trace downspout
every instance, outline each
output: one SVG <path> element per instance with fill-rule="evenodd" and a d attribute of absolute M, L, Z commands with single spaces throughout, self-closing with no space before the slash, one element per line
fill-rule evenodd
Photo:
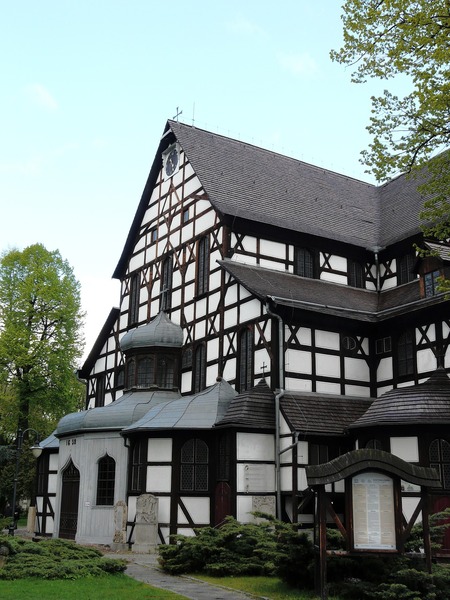
<path fill-rule="evenodd" d="M 280 521 L 282 517 L 281 504 L 281 479 L 280 456 L 280 402 L 285 393 L 284 388 L 284 347 L 283 343 L 284 331 L 284 326 L 282 318 L 278 314 L 274 313 L 270 310 L 268 302 L 266 302 L 266 310 L 268 315 L 278 320 L 279 333 L 278 336 L 278 350 L 279 382 L 279 387 L 276 391 L 275 400 L 275 463 L 276 485 L 276 511 L 277 517 Z"/>

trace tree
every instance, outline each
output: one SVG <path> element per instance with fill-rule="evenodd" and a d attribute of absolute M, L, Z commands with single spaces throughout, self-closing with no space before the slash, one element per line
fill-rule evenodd
<path fill-rule="evenodd" d="M 343 6 L 344 44 L 340 51 L 331 51 L 331 58 L 341 64 L 354 67 L 352 81 L 360 83 L 371 77 L 387 80 L 399 75 L 407 77 L 412 91 L 402 98 L 386 90 L 381 97 L 372 97 L 372 116 L 367 129 L 374 138 L 368 149 L 362 152 L 362 161 L 380 182 L 386 180 L 399 172 L 426 175 L 420 182 L 419 189 L 426 200 L 420 217 L 425 235 L 442 241 L 450 239 L 450 155 L 448 150 L 450 137 L 450 0 L 346 0 Z"/>
<path fill-rule="evenodd" d="M 43 435 L 50 434 L 59 419 L 65 414 L 79 409 L 82 404 L 83 386 L 76 376 L 76 363 L 82 353 L 82 320 L 80 288 L 71 268 L 58 251 L 49 252 L 39 243 L 20 251 L 15 249 L 2 254 L 0 261 L 0 436 L 7 440 L 13 440 L 17 429 L 25 430 L 31 427 Z"/>

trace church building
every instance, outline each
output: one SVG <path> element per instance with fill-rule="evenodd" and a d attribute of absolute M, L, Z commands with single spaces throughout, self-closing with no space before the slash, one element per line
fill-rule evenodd
<path fill-rule="evenodd" d="M 305 467 L 327 462 L 359 447 L 382 450 L 415 465 L 436 468 L 443 487 L 431 493 L 434 510 L 450 505 L 450 321 L 448 297 L 439 292 L 438 277 L 449 273 L 450 247 L 423 238 L 418 217 L 423 201 L 414 179 L 403 175 L 379 187 L 242 142 L 175 121 L 166 122 L 140 202 L 113 275 L 121 284 L 119 307 L 112 309 L 79 375 L 86 383 L 86 410 L 62 417 L 53 435 L 40 444 L 45 448 L 37 466 L 36 531 L 43 535 L 65 537 L 81 542 L 143 548 L 138 534 L 140 498 L 152 497 L 157 544 L 167 544 L 174 533 L 193 535 L 198 527 L 220 524 L 228 514 L 245 523 L 254 520 L 253 511 L 268 512 L 284 520 L 311 527 L 314 517 L 314 495 L 307 482 Z M 405 518 L 415 512 L 421 489 L 406 484 L 402 489 Z M 337 481 L 328 488 L 337 511 L 343 513 L 343 481 Z M 421 259 L 415 248 L 431 248 L 432 255 Z"/>

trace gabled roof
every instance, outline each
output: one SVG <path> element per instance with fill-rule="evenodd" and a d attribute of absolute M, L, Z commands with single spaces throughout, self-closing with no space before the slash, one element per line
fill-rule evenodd
<path fill-rule="evenodd" d="M 275 411 L 274 394 L 270 389 L 264 379 L 261 379 L 256 386 L 238 395 L 232 400 L 226 413 L 222 419 L 216 423 L 216 426 L 225 426 L 240 427 L 262 429 L 266 428 L 271 429 L 275 429 Z"/>
<path fill-rule="evenodd" d="M 421 298 L 418 279 L 409 283 L 378 293 L 374 291 L 338 284 L 322 280 L 303 277 L 284 271 L 273 270 L 254 265 L 249 265 L 227 259 L 218 262 L 237 281 L 263 302 L 269 300 L 275 305 L 287 306 L 344 317 L 366 322 L 379 322 L 395 315 L 413 310 L 416 304 L 421 308 L 446 301 L 446 294 L 437 294 L 428 298 Z"/>
<path fill-rule="evenodd" d="M 430 378 L 423 383 L 417 385 L 393 389 L 374 400 L 368 411 L 348 427 L 354 429 L 372 426 L 405 425 L 450 424 L 450 380 L 444 369 L 437 369 Z"/>
<path fill-rule="evenodd" d="M 206 192 L 211 203 L 221 215 L 257 222 L 287 230 L 331 239 L 374 251 L 419 231 L 419 214 L 423 201 L 416 189 L 417 182 L 402 176 L 380 187 L 375 186 L 253 145 L 177 122 L 169 120 L 158 147 L 153 164 L 122 254 L 113 276 L 120 278 L 125 268 L 161 166 L 161 152 L 176 139 L 183 149 Z"/>
<path fill-rule="evenodd" d="M 345 435 L 348 426 L 366 412 L 374 399 L 367 398 L 344 396 L 311 392 L 296 392 L 286 391 L 281 401 L 281 409 L 291 429 L 304 435 L 331 435 L 340 436 Z"/>

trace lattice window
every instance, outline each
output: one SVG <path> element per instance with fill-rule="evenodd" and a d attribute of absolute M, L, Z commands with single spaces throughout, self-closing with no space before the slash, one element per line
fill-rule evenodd
<path fill-rule="evenodd" d="M 164 259 L 162 266 L 161 285 L 161 295 L 160 310 L 164 311 L 171 309 L 172 295 L 173 263 L 173 256 L 169 256 Z"/>
<path fill-rule="evenodd" d="M 414 268 L 415 262 L 415 258 L 414 254 L 410 253 L 397 259 L 397 279 L 398 285 L 404 284 L 414 280 L 415 278 Z"/>
<path fill-rule="evenodd" d="M 140 280 L 139 273 L 136 273 L 131 276 L 130 285 L 130 292 L 128 322 L 130 326 L 137 323 L 139 319 L 139 313 L 140 291 Z"/>
<path fill-rule="evenodd" d="M 209 286 L 209 237 L 204 237 L 198 241 L 197 256 L 197 294 L 202 295 L 208 292 Z"/>
<path fill-rule="evenodd" d="M 115 470 L 116 464 L 114 459 L 107 454 L 98 461 L 97 495 L 96 504 L 99 505 L 108 505 L 110 506 L 114 504 L 115 478 Z"/>
<path fill-rule="evenodd" d="M 397 363 L 398 375 L 401 376 L 412 375 L 414 372 L 414 338 L 413 331 L 408 330 L 399 337 L 397 345 Z"/>
<path fill-rule="evenodd" d="M 175 365 L 175 361 L 171 358 L 167 356 L 159 356 L 157 362 L 156 383 L 159 388 L 164 389 L 171 389 L 174 387 Z"/>
<path fill-rule="evenodd" d="M 301 276 L 311 278 L 315 278 L 315 272 L 314 257 L 313 253 L 309 250 L 305 248 L 298 248 L 297 246 L 294 250 L 294 273 Z"/>
<path fill-rule="evenodd" d="M 95 407 L 100 407 L 104 406 L 105 398 L 105 389 L 106 379 L 104 374 L 97 376 L 96 380 Z"/>
<path fill-rule="evenodd" d="M 429 455 L 430 467 L 435 468 L 439 474 L 442 485 L 444 489 L 450 489 L 450 443 L 443 439 L 436 439 L 431 442 L 429 449 Z"/>
<path fill-rule="evenodd" d="M 423 275 L 424 283 L 424 289 L 425 297 L 430 297 L 438 293 L 438 279 L 441 275 L 439 270 L 434 270 Z"/>
<path fill-rule="evenodd" d="M 209 452 L 208 446 L 203 440 L 197 439 L 190 439 L 182 446 L 181 453 L 181 462 L 180 485 L 181 491 L 202 492 L 208 491 L 208 474 Z"/>
<path fill-rule="evenodd" d="M 246 328 L 240 333 L 239 340 L 239 391 L 241 392 L 251 388 L 253 384 L 253 333 L 250 328 Z"/>
<path fill-rule="evenodd" d="M 134 387 L 135 382 L 136 370 L 136 364 L 135 359 L 131 359 L 127 361 L 127 389 L 132 389 L 130 388 Z"/>
<path fill-rule="evenodd" d="M 206 387 L 206 350 L 205 345 L 201 344 L 196 347 L 194 361 L 193 380 L 193 391 L 196 393 L 202 390 Z"/>
<path fill-rule="evenodd" d="M 348 258 L 348 284 L 353 287 L 361 288 L 365 288 L 364 274 L 364 270 L 363 266 L 359 263 Z"/>
<path fill-rule="evenodd" d="M 147 440 L 145 439 L 135 443 L 132 449 L 131 456 L 130 483 L 130 490 L 133 492 L 144 492 L 144 476 L 147 458 Z"/>
<path fill-rule="evenodd" d="M 137 367 L 136 388 L 149 388 L 154 380 L 154 362 L 153 357 L 144 356 L 138 359 L 137 362 Z"/>

